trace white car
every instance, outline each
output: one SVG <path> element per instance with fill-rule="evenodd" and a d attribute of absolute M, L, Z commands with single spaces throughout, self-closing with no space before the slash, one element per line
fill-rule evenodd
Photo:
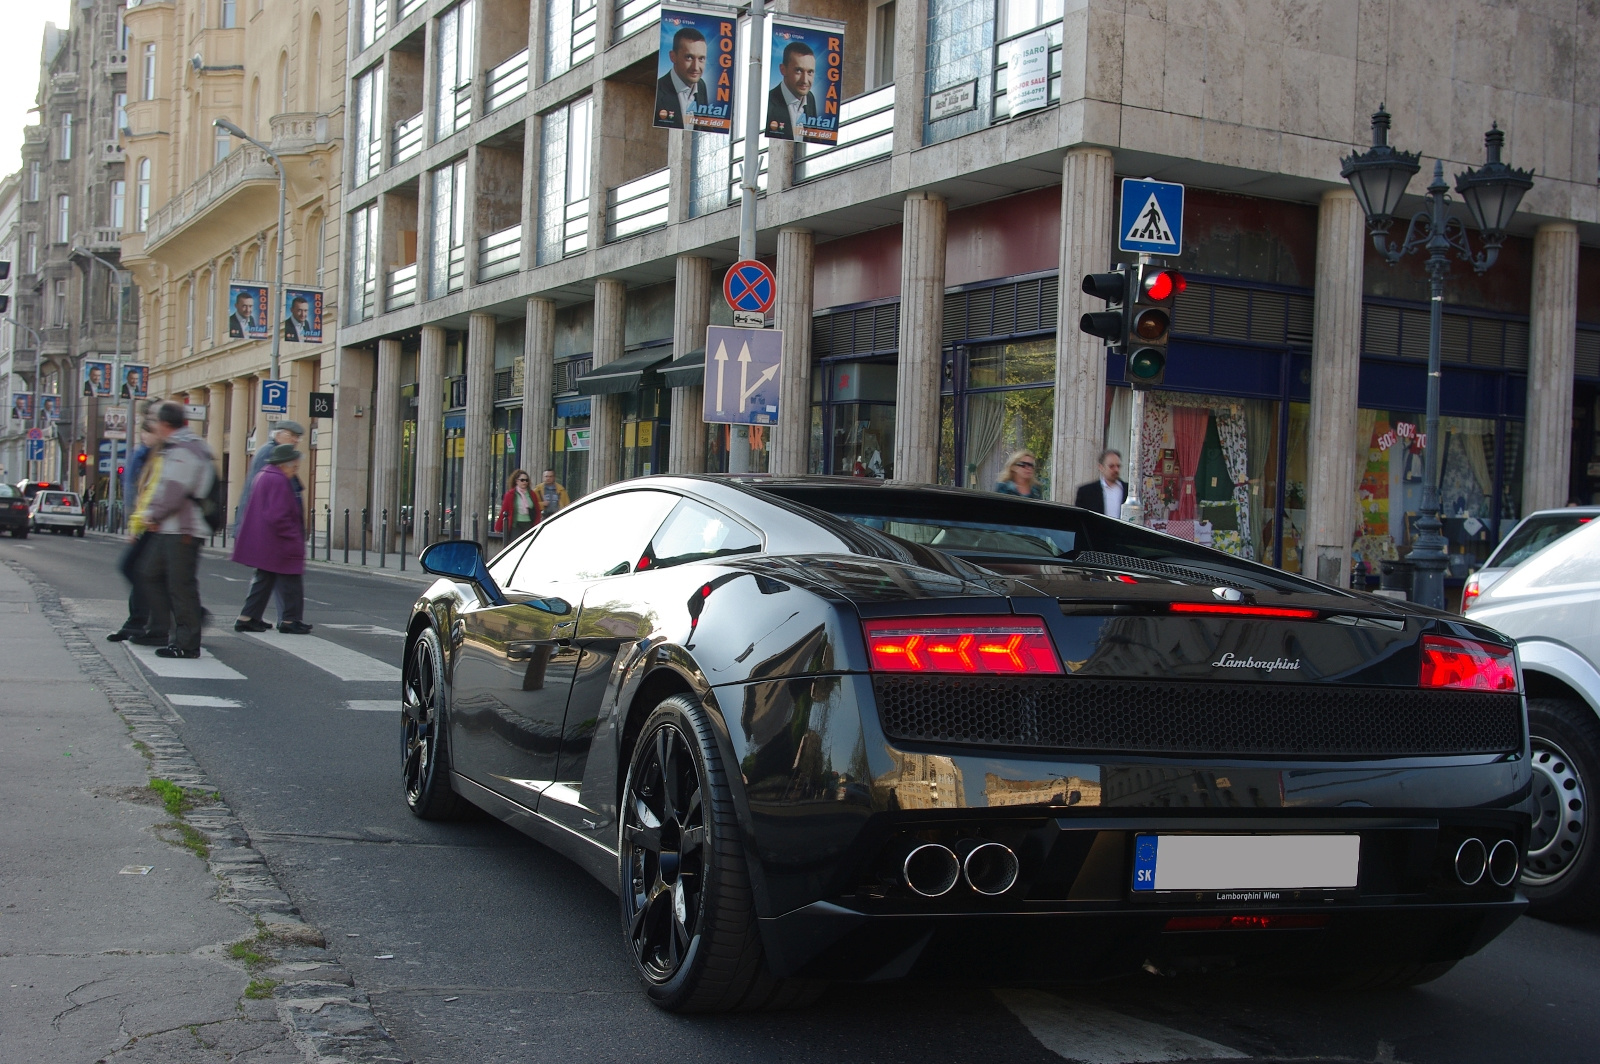
<path fill-rule="evenodd" d="M 1600 516 L 1600 507 L 1590 506 L 1535 511 L 1522 519 L 1500 543 L 1481 567 L 1469 576 L 1464 587 L 1462 606 L 1465 610 L 1498 580 L 1520 563 L 1558 539 Z"/>
<path fill-rule="evenodd" d="M 80 497 L 75 492 L 57 491 L 41 491 L 35 497 L 30 518 L 31 529 L 36 532 L 45 530 L 59 534 L 75 533 L 79 538 L 85 535 L 86 518 Z"/>
<path fill-rule="evenodd" d="M 1600 795 L 1600 521 L 1590 521 L 1522 562 L 1481 595 L 1467 610 L 1467 617 L 1515 638 L 1527 696 L 1532 757 L 1534 817 L 1522 884 L 1533 914 L 1556 919 L 1590 919 L 1600 914 L 1600 823 L 1589 818 L 1588 794 Z"/>

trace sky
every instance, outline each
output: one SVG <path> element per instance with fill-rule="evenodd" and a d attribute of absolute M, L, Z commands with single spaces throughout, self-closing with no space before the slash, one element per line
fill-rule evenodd
<path fill-rule="evenodd" d="M 0 0 L 0 7 L 4 12 L 4 32 L 0 32 L 0 177 L 19 169 L 24 127 L 37 121 L 37 116 L 27 112 L 36 104 L 43 29 L 48 21 L 64 28 L 68 23 L 71 0 Z"/>

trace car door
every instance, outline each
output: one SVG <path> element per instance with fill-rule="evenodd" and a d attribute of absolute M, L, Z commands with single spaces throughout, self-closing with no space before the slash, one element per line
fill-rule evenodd
<path fill-rule="evenodd" d="M 538 808 L 543 794 L 555 780 L 565 711 L 580 653 L 574 644 L 579 606 L 589 585 L 629 572 L 657 526 L 676 501 L 676 497 L 653 489 L 616 493 L 571 508 L 541 524 L 501 588 L 509 602 L 501 607 L 485 603 L 463 611 L 461 641 L 456 661 L 451 716 L 451 739 L 460 770 L 485 786 L 529 808 Z"/>

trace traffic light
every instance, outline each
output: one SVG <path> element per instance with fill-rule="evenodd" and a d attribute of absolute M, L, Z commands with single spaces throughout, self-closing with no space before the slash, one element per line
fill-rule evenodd
<path fill-rule="evenodd" d="M 0 294 L 0 315 L 8 314 L 10 297 L 9 295 Z"/>
<path fill-rule="evenodd" d="M 1128 287 L 1133 276 L 1127 264 L 1118 264 L 1112 272 L 1085 275 L 1082 282 L 1083 293 L 1104 300 L 1111 309 L 1083 314 L 1080 319 L 1080 331 L 1106 339 L 1111 349 L 1122 352 L 1127 341 L 1127 327 L 1125 316 L 1130 303 Z"/>
<path fill-rule="evenodd" d="M 11 264 L 9 260 L 0 260 L 0 282 L 9 278 Z"/>
<path fill-rule="evenodd" d="M 1167 352 L 1171 332 L 1172 310 L 1176 297 L 1186 289 L 1187 283 L 1182 274 L 1150 263 L 1142 263 L 1133 267 L 1130 275 L 1134 282 L 1128 317 L 1125 352 L 1127 380 L 1135 389 L 1157 388 L 1162 383 L 1167 363 Z"/>
<path fill-rule="evenodd" d="M 85 473 L 87 469 L 88 455 L 83 452 L 78 452 L 77 459 L 78 470 L 80 474 Z"/>

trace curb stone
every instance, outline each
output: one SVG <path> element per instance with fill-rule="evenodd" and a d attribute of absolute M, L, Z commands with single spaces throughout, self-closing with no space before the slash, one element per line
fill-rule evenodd
<path fill-rule="evenodd" d="M 327 947 L 322 931 L 306 923 L 229 806 L 218 797 L 200 804 L 178 818 L 204 836 L 209 847 L 208 870 L 221 882 L 217 900 L 258 921 L 259 928 L 283 945 L 274 949 L 274 964 L 258 976 L 278 981 L 272 992 L 279 1018 L 308 1064 L 411 1064 L 411 1060 L 372 1013 L 370 1002 Z M 58 591 L 21 564 L 8 560 L 6 564 L 29 584 L 46 618 L 81 671 L 106 697 L 149 762 L 150 773 L 186 789 L 216 796 L 204 773 L 179 737 L 175 725 L 178 718 L 158 695 L 123 678 L 64 609 Z"/>

